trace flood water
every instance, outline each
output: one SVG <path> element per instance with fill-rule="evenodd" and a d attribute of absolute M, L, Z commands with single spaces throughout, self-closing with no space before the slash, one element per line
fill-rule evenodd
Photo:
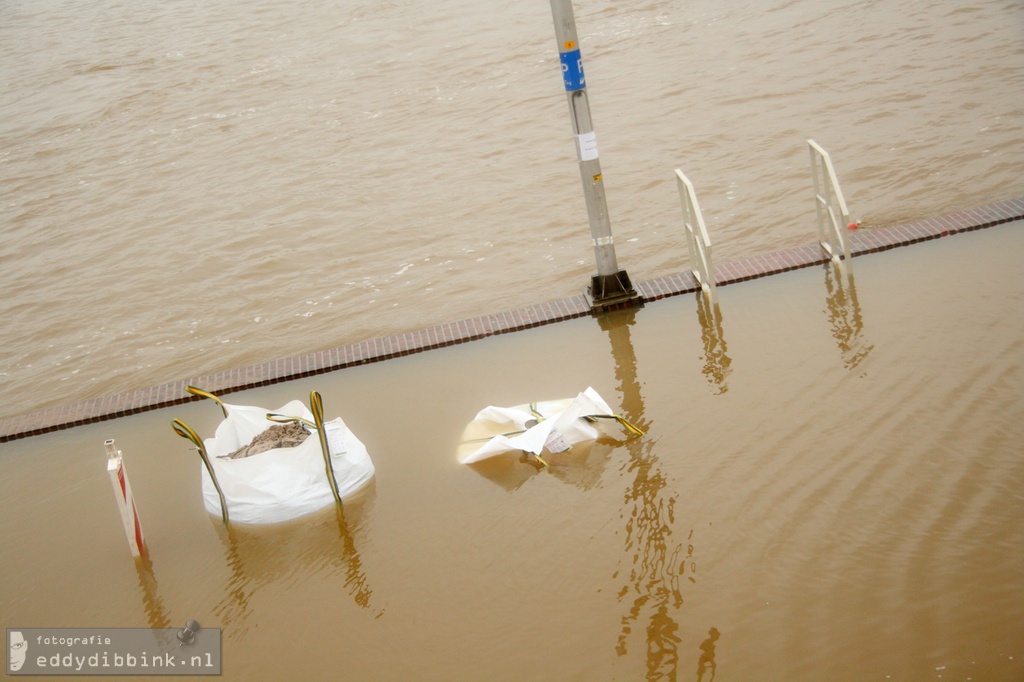
<path fill-rule="evenodd" d="M 1018 263 L 1024 239 L 1018 223 L 857 259 L 852 282 L 823 266 L 719 289 L 718 311 L 681 296 L 623 315 L 577 320 L 226 397 L 231 402 L 276 407 L 317 390 L 365 443 L 378 470 L 372 486 L 344 505 L 286 525 L 228 528 L 202 508 L 199 458 L 169 426 L 178 417 L 208 436 L 220 418 L 213 403 L 196 403 L 0 445 L 0 616 L 5 627 L 182 627 L 189 618 L 223 631 L 223 679 L 482 680 L 1019 680 L 1024 678 L 1024 460 L 1024 286 Z M 0 415 L 108 394 L 578 293 L 595 269 L 548 3 L 355 1 L 304 3 L 15 0 L 0 3 L 0 314 Z M 806 138 L 830 151 L 850 208 L 866 229 L 1024 195 L 1024 5 L 1016 2 L 697 2 L 575 5 L 619 262 L 637 280 L 678 272 L 688 264 L 672 170 L 681 167 L 695 184 L 720 261 L 805 243 L 816 234 Z M 455 459 L 461 432 L 482 407 L 573 397 L 590 385 L 647 435 L 580 446 L 541 471 L 515 457 L 469 468 Z M 147 561 L 131 560 L 106 475 L 103 442 L 110 437 L 123 450 L 150 550 Z"/>
<path fill-rule="evenodd" d="M 580 293 L 595 267 L 548 2 L 341 0 L 309 3 L 4 0 L 0 10 L 0 288 L 0 415 L 110 394 Z M 852 213 L 870 228 L 1024 195 L 1024 4 L 1014 0 L 972 2 L 775 0 L 756 3 L 617 3 L 577 2 L 576 15 L 619 263 L 636 281 L 679 272 L 688 262 L 673 171 L 681 167 L 694 182 L 720 261 L 810 242 L 815 230 L 807 140 L 813 138 L 830 152 Z"/>
<path fill-rule="evenodd" d="M 2 445 L 0 610 L 6 627 L 183 627 L 187 619 L 223 631 L 223 679 L 474 680 L 738 680 L 1020 680 L 1024 675 L 1024 458 L 1024 283 L 1017 269 L 1024 233 L 1019 222 L 856 259 L 853 280 L 822 266 L 720 288 L 720 307 L 709 312 L 692 296 L 665 299 L 633 313 L 580 319 L 229 396 L 229 402 L 275 407 L 320 390 L 328 416 L 341 415 L 368 448 L 377 470 L 373 485 L 345 504 L 281 526 L 228 528 L 202 508 L 199 457 L 169 426 L 177 417 L 209 436 L 221 412 L 208 400 Z M 539 470 L 516 455 L 470 467 L 455 458 L 464 427 L 482 407 L 573 397 L 590 385 L 647 434 L 630 440 L 607 439 L 552 457 L 550 470 Z M 123 451 L 150 551 L 148 562 L 132 563 L 105 470 L 103 442 L 111 437 Z"/>

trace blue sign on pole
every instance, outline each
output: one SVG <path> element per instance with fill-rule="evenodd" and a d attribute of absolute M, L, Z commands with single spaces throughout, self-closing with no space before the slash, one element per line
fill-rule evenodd
<path fill-rule="evenodd" d="M 560 57 L 565 87 L 566 90 L 571 92 L 584 89 L 586 86 L 582 63 L 581 54 L 579 49 L 560 53 Z"/>

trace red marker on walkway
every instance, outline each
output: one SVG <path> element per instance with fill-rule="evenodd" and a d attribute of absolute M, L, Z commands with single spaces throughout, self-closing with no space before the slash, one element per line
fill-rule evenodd
<path fill-rule="evenodd" d="M 113 438 L 105 441 L 105 448 L 108 458 L 108 464 L 107 469 L 110 476 L 132 555 L 138 557 L 146 553 L 146 547 L 131 487 L 124 469 L 121 451 L 115 449 Z"/>

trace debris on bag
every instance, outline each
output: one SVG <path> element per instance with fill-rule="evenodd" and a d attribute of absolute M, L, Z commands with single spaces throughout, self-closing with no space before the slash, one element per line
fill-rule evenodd
<path fill-rule="evenodd" d="M 250 443 L 227 455 L 221 455 L 219 459 L 238 459 L 253 456 L 277 448 L 289 448 L 298 446 L 306 440 L 310 434 L 300 422 L 289 422 L 291 423 L 273 425 L 254 437 Z"/>

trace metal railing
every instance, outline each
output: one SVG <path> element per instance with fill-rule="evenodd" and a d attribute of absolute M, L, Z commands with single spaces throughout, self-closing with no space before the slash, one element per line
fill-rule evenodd
<path fill-rule="evenodd" d="M 832 261 L 838 266 L 842 260 L 852 269 L 852 264 L 846 232 L 846 228 L 850 223 L 850 217 L 828 153 L 813 140 L 808 140 L 812 173 L 814 182 L 815 202 L 818 222 L 819 242 Z"/>
<path fill-rule="evenodd" d="M 676 169 L 675 173 L 684 215 L 684 223 L 694 276 L 711 303 L 717 303 L 717 296 L 714 279 L 711 244 L 693 186 L 681 170 Z"/>

